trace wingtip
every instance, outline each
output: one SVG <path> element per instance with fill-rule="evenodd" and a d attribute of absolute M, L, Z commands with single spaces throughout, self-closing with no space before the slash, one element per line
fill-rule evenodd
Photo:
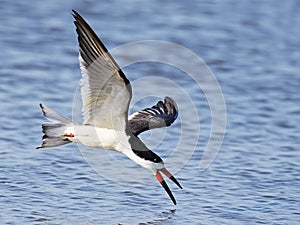
<path fill-rule="evenodd" d="M 81 16 L 76 10 L 72 9 L 71 14 L 75 20 L 75 22 L 74 20 L 75 26 L 78 21 L 79 20 L 83 20 L 83 18 Z"/>
<path fill-rule="evenodd" d="M 164 103 L 166 106 L 168 110 L 168 113 L 172 114 L 174 118 L 174 120 L 172 122 L 176 120 L 178 116 L 178 107 L 175 101 L 175 100 L 168 96 L 167 95 L 164 99 Z"/>
<path fill-rule="evenodd" d="M 168 96 L 167 95 L 164 99 L 164 103 L 167 104 L 171 104 L 169 105 L 175 106 L 173 107 L 177 110 L 175 111 L 178 111 L 178 108 L 176 103 L 175 100 Z"/>
<path fill-rule="evenodd" d="M 80 14 L 75 10 L 73 9 L 72 8 L 71 13 L 73 16 L 74 17 Z"/>
<path fill-rule="evenodd" d="M 46 116 L 46 115 L 45 111 L 46 107 L 44 104 L 40 103 L 39 105 L 41 109 L 44 116 Z"/>

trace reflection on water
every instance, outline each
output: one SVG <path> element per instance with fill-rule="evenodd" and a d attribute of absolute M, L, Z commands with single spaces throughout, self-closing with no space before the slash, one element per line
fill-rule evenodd
<path fill-rule="evenodd" d="M 173 219 L 173 215 L 177 212 L 176 211 L 174 208 L 173 210 L 165 211 L 162 212 L 155 216 L 158 217 L 152 221 L 142 223 L 138 223 L 138 225 L 145 225 L 149 224 L 147 225 L 154 224 L 152 225 L 167 224 L 172 224 L 177 222 Z"/>
<path fill-rule="evenodd" d="M 37 2 L 16 2 L 3 0 L 0 4 L 0 32 L 1 53 L 0 116 L 0 191 L 1 223 L 6 224 L 210 224 L 243 224 L 247 223 L 292 224 L 299 222 L 299 159 L 298 147 L 300 143 L 298 136 L 300 131 L 299 80 L 299 4 L 291 0 L 284 3 L 263 1 L 220 2 L 201 1 L 145 2 L 127 1 L 122 4 L 113 1 L 105 2 L 92 1 L 72 2 L 65 1 Z M 133 83 L 135 104 L 131 105 L 136 110 L 154 102 L 160 97 L 173 94 L 171 82 L 185 88 L 197 107 L 200 127 L 199 142 L 190 159 L 175 175 L 185 189 L 181 190 L 170 184 L 178 203 L 176 207 L 172 206 L 167 196 L 151 174 L 115 152 L 106 153 L 100 149 L 85 149 L 93 154 L 112 154 L 122 162 L 123 167 L 132 169 L 131 176 L 136 178 L 115 182 L 109 177 L 102 177 L 88 164 L 76 144 L 39 151 L 34 148 L 40 144 L 41 133 L 40 125 L 43 120 L 38 104 L 42 102 L 66 116 L 72 117 L 73 101 L 76 89 L 79 85 L 80 73 L 77 56 L 77 43 L 70 9 L 76 9 L 85 17 L 110 49 L 125 43 L 144 40 L 163 40 L 176 43 L 190 49 L 204 59 L 216 76 L 223 91 L 227 113 L 227 129 L 221 149 L 212 165 L 207 170 L 199 171 L 199 163 L 208 140 L 212 122 L 210 108 L 205 95 L 183 71 L 171 66 L 153 62 L 136 63 L 123 69 Z M 178 119 L 172 127 L 162 130 L 155 130 L 143 137 L 149 145 L 153 144 L 154 151 L 166 159 L 175 149 L 178 154 L 166 162 L 170 170 L 178 168 L 176 162 L 194 147 L 188 140 L 195 134 L 194 118 L 182 120 Z M 184 96 L 174 92 L 182 118 L 190 109 Z M 177 149 L 177 142 L 181 135 L 181 128 L 186 124 L 184 146 Z M 163 141 L 155 146 L 152 140 L 163 135 Z M 152 92 L 154 96 L 148 98 L 138 99 L 144 93 Z M 141 89 L 141 78 L 151 80 Z M 105 170 L 105 161 L 94 161 Z M 114 176 L 125 173 L 125 169 Z"/>

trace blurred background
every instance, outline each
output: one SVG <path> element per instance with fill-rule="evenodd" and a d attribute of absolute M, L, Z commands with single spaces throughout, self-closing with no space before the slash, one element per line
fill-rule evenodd
<path fill-rule="evenodd" d="M 300 26 L 299 1 L 163 1 L 76 1 L 18 1 L 0 0 L 0 197 L 0 220 L 2 224 L 244 224 L 299 224 L 300 170 L 299 136 L 300 130 L 300 78 L 299 74 L 300 62 Z M 161 40 L 175 43 L 189 49 L 205 61 L 217 78 L 222 89 L 227 109 L 227 127 L 223 144 L 217 157 L 210 167 L 203 171 L 199 169 L 199 163 L 209 136 L 211 125 L 210 110 L 205 97 L 190 79 L 177 69 L 157 63 L 142 63 L 123 68 L 129 80 L 134 81 L 142 77 L 155 76 L 173 80 L 187 92 L 196 106 L 201 127 L 198 144 L 189 161 L 175 175 L 185 189 L 181 190 L 170 184 L 178 203 L 176 207 L 172 206 L 168 197 L 149 173 L 142 181 L 130 180 L 122 184 L 101 176 L 87 163 L 76 145 L 68 145 L 58 148 L 39 151 L 34 149 L 41 144 L 42 135 L 40 125 L 44 120 L 37 104 L 42 102 L 66 116 L 72 117 L 73 99 L 79 84 L 80 75 L 76 36 L 71 13 L 72 8 L 76 10 L 87 20 L 109 49 L 131 42 L 145 40 Z M 153 151 L 166 157 L 170 148 L 175 146 L 180 136 L 180 120 L 165 131 L 166 135 L 160 146 Z M 134 107 L 139 109 L 157 102 L 156 98 L 138 102 Z M 148 84 L 158 96 L 162 88 L 155 78 Z M 188 111 L 182 98 L 176 97 L 180 112 Z M 194 135 L 195 130 L 192 124 L 184 136 Z M 185 148 L 196 147 L 185 144 Z M 183 155 L 186 149 L 180 149 Z"/>

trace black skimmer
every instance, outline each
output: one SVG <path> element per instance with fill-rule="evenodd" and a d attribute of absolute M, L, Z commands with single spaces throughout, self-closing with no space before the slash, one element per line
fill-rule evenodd
<path fill-rule="evenodd" d="M 40 106 L 45 117 L 49 119 L 51 122 L 41 124 L 44 135 L 42 139 L 42 144 L 39 148 L 48 148 L 62 145 L 74 142 L 77 142 L 90 147 L 106 149 L 119 151 L 141 166 L 152 171 L 175 205 L 176 201 L 172 193 L 163 178 L 161 173 L 165 175 L 175 183 L 178 187 L 182 188 L 178 181 L 166 168 L 162 159 L 145 145 L 137 135 L 149 129 L 169 126 L 176 120 L 178 113 L 177 104 L 169 97 L 165 97 L 164 102 L 160 101 L 155 105 L 150 108 L 143 109 L 133 114 L 128 117 L 128 111 L 132 93 L 130 82 L 110 54 L 104 45 L 87 23 L 74 9 L 73 14 L 76 31 L 78 35 L 80 68 L 82 73 L 81 84 L 82 107 L 83 123 L 81 124 L 64 117 L 42 104 Z"/>

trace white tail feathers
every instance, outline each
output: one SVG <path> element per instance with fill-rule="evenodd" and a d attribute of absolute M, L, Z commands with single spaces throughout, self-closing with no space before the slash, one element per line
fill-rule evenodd
<path fill-rule="evenodd" d="M 66 135 L 66 130 L 70 130 L 67 128 L 72 128 L 75 123 L 71 120 L 60 115 L 54 111 L 41 104 L 40 105 L 40 106 L 45 117 L 51 121 L 52 122 L 44 123 L 42 125 L 42 130 L 44 134 L 42 141 L 43 141 L 41 146 L 37 147 L 37 149 L 42 148 L 48 148 L 62 145 L 67 144 L 72 142 L 72 134 Z"/>

